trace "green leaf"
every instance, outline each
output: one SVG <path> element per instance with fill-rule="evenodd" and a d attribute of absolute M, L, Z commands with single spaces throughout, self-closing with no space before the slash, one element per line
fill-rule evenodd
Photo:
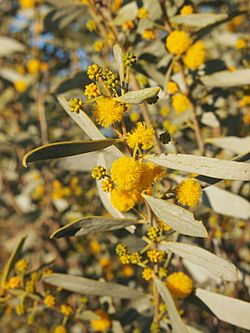
<path fill-rule="evenodd" d="M 134 104 L 139 104 L 157 96 L 160 90 L 160 88 L 158 87 L 154 87 L 150 88 L 147 88 L 135 91 L 130 91 L 121 96 L 115 99 L 118 101 L 123 103 Z"/>
<path fill-rule="evenodd" d="M 1 57 L 10 55 L 11 54 L 18 52 L 24 52 L 26 48 L 25 45 L 21 44 L 20 42 L 14 39 L 4 36 L 0 36 L 0 44 L 1 46 L 0 51 L 0 55 Z"/>
<path fill-rule="evenodd" d="M 78 141 L 58 142 L 44 145 L 34 149 L 25 155 L 23 159 L 23 165 L 26 167 L 28 163 L 44 160 L 54 159 L 86 153 L 94 151 L 101 150 L 110 146 L 118 142 L 120 140 L 110 139 L 102 139 L 104 140 L 82 141 Z"/>
<path fill-rule="evenodd" d="M 124 80 L 124 68 L 123 61 L 122 56 L 123 58 L 123 52 L 119 45 L 115 44 L 113 48 L 113 52 L 115 61 L 117 65 L 119 75 L 120 79 L 120 83 L 122 84 Z"/>
<path fill-rule="evenodd" d="M 154 281 L 155 285 L 166 305 L 172 328 L 173 333 L 188 333 L 188 330 L 182 319 L 179 314 L 174 301 L 166 285 L 164 285 L 162 281 L 158 278 L 154 276 Z"/>
<path fill-rule="evenodd" d="M 107 218 L 96 216 L 86 217 L 82 218 L 63 227 L 55 231 L 51 236 L 51 238 L 57 238 L 74 236 L 79 237 L 84 235 L 91 234 L 99 232 L 103 232 L 120 229 L 129 226 L 136 224 L 138 222 L 134 219 L 114 218 Z"/>
<path fill-rule="evenodd" d="M 228 281 L 237 281 L 238 277 L 236 267 L 231 263 L 203 249 L 199 247 L 183 243 L 171 242 L 165 242 L 160 245 L 160 249 L 164 250 L 168 252 L 169 251 L 177 255 L 205 268 L 212 274 L 223 280 Z"/>
<path fill-rule="evenodd" d="M 125 286 L 119 284 L 103 282 L 98 281 L 82 277 L 70 275 L 63 274 L 59 274 L 55 273 L 45 277 L 43 279 L 46 283 L 62 288 L 66 290 L 85 295 L 100 296 L 107 296 L 119 298 L 124 299 L 131 299 L 135 298 L 146 297 L 144 293 L 138 290 Z"/>
<path fill-rule="evenodd" d="M 249 318 L 250 310 L 250 303 L 241 300 L 226 296 L 222 295 L 209 291 L 203 289 L 197 288 L 196 291 L 196 295 L 201 301 L 205 303 L 208 307 L 219 319 L 231 324 L 242 328 L 250 331 L 250 322 Z"/>
<path fill-rule="evenodd" d="M 162 221 L 178 232 L 185 235 L 197 237 L 207 237 L 207 232 L 202 222 L 194 219 L 193 214 L 187 210 L 177 205 L 171 204 L 164 200 L 156 198 L 143 194 L 142 194 L 145 199 L 156 216 Z"/>
<path fill-rule="evenodd" d="M 213 212 L 224 215 L 247 220 L 250 218 L 250 205 L 249 201 L 244 198 L 240 196 L 220 188 L 215 186 L 209 186 L 202 191 L 206 194 L 203 197 L 203 203 L 208 206 L 212 208 Z"/>
<path fill-rule="evenodd" d="M 241 162 L 222 160 L 214 158 L 199 156 L 184 154 L 170 154 L 168 155 L 163 154 L 159 155 L 148 155 L 143 158 L 147 160 L 167 168 L 203 175 L 219 179 L 240 180 L 246 181 L 250 180 L 250 164 Z"/>
<path fill-rule="evenodd" d="M 136 2 L 131 2 L 121 7 L 116 15 L 116 16 L 113 22 L 117 25 L 122 25 L 124 22 L 135 19 L 137 15 L 137 6 Z"/>
<path fill-rule="evenodd" d="M 210 88 L 216 87 L 225 88 L 235 87 L 239 86 L 248 85 L 250 84 L 250 69 L 240 69 L 233 72 L 227 71 L 220 71 L 210 75 L 208 75 L 201 77 L 201 80 L 204 85 Z"/>
<path fill-rule="evenodd" d="M 25 240 L 26 240 L 26 236 L 22 238 L 21 239 L 13 251 L 7 262 L 4 267 L 2 271 L 1 280 L 1 284 L 0 284 L 2 288 L 4 287 L 5 283 L 6 282 L 11 271 L 14 267 L 15 263 L 20 259 L 22 252 Z"/>
<path fill-rule="evenodd" d="M 209 25 L 219 21 L 227 19 L 227 15 L 225 14 L 202 13 L 195 14 L 194 12 L 194 14 L 184 15 L 186 16 L 179 15 L 169 18 L 172 23 L 185 25 L 186 26 L 198 28 L 203 28 Z"/>

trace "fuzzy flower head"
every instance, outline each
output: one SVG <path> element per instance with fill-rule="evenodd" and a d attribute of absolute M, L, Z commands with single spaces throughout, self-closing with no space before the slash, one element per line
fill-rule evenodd
<path fill-rule="evenodd" d="M 102 77 L 102 68 L 97 64 L 91 64 L 93 65 L 89 65 L 88 68 L 87 73 L 88 77 L 92 80 L 97 80 L 101 75 Z"/>
<path fill-rule="evenodd" d="M 88 84 L 85 88 L 84 95 L 87 96 L 88 99 L 94 98 L 98 96 L 99 94 L 98 88 L 96 84 L 95 83 L 92 83 Z"/>
<path fill-rule="evenodd" d="M 183 60 L 187 68 L 194 70 L 200 67 L 204 62 L 206 54 L 205 49 L 204 43 L 202 41 L 198 41 L 189 48 L 187 52 L 183 58 Z"/>
<path fill-rule="evenodd" d="M 144 7 L 143 7 L 138 10 L 138 15 L 137 13 L 138 18 L 143 20 L 148 18 L 149 12 L 147 11 L 149 10 Z"/>
<path fill-rule="evenodd" d="M 178 87 L 176 83 L 172 81 L 169 81 L 167 85 L 167 92 L 170 94 L 176 94 L 174 93 L 178 92 Z"/>
<path fill-rule="evenodd" d="M 193 7 L 190 5 L 186 5 L 181 9 L 180 13 L 182 16 L 189 15 L 193 13 Z"/>
<path fill-rule="evenodd" d="M 177 298 L 184 298 L 188 296 L 192 291 L 193 285 L 192 281 L 187 275 L 182 272 L 177 272 L 168 276 L 166 280 L 167 287 L 168 287 L 172 295 Z"/>
<path fill-rule="evenodd" d="M 90 321 L 91 326 L 93 330 L 93 331 L 98 332 L 107 332 L 111 325 L 111 322 L 108 316 L 103 310 L 99 309 L 100 310 L 96 310 L 95 313 L 99 318 L 100 319 L 94 319 Z"/>
<path fill-rule="evenodd" d="M 144 150 L 150 149 L 153 146 L 154 142 L 154 131 L 152 126 L 148 126 L 144 123 L 140 122 L 138 122 L 135 129 L 132 132 L 128 133 L 126 138 L 128 146 L 132 149 L 138 148 L 140 147 Z"/>
<path fill-rule="evenodd" d="M 143 39 L 148 40 L 154 40 L 156 36 L 155 31 L 151 29 L 146 29 L 145 31 L 144 29 L 143 36 L 142 34 Z"/>
<path fill-rule="evenodd" d="M 136 204 L 140 198 L 140 193 L 136 191 L 130 191 L 118 188 L 116 188 L 112 190 L 110 198 L 112 205 L 117 209 L 122 212 L 126 212 L 132 209 Z M 128 263 L 130 262 L 125 262 Z"/>
<path fill-rule="evenodd" d="M 191 178 L 185 180 L 179 184 L 176 188 L 176 198 L 179 203 L 183 205 L 186 205 L 190 207 L 194 207 L 198 202 L 200 198 L 201 194 L 201 187 L 199 183 L 195 180 Z"/>
<path fill-rule="evenodd" d="M 21 259 L 17 261 L 15 265 L 15 268 L 17 272 L 23 272 L 27 269 L 28 265 L 27 261 L 23 259 Z"/>
<path fill-rule="evenodd" d="M 188 98 L 185 94 L 181 93 L 177 93 L 179 94 L 174 95 L 172 99 L 172 104 L 174 109 L 176 113 L 181 113 L 187 111 L 190 106 L 190 102 Z"/>
<path fill-rule="evenodd" d="M 117 122 L 121 122 L 123 118 L 125 112 L 127 108 L 126 109 L 126 104 L 122 103 L 121 103 L 110 97 L 100 97 L 94 104 L 93 109 L 94 115 L 98 124 L 106 128 L 110 127 L 112 125 Z"/>
<path fill-rule="evenodd" d="M 172 32 L 168 35 L 168 36 L 166 40 L 166 46 L 168 50 L 171 54 L 178 55 L 180 55 L 187 51 L 191 43 L 191 40 L 187 32 L 177 30 Z"/>

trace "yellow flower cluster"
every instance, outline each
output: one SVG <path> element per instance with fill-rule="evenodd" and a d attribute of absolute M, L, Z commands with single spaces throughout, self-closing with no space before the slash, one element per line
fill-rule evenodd
<path fill-rule="evenodd" d="M 56 302 L 56 300 L 54 296 L 50 294 L 48 295 L 44 298 L 44 305 L 45 303 L 46 307 L 51 308 L 54 306 L 55 306 Z"/>
<path fill-rule="evenodd" d="M 150 149 L 153 146 L 154 142 L 154 130 L 152 126 L 148 126 L 144 123 L 140 122 L 138 122 L 135 129 L 131 132 L 127 134 L 126 139 L 128 146 L 132 149 L 137 149 L 141 147 L 144 150 Z"/>
<path fill-rule="evenodd" d="M 84 95 L 87 96 L 88 99 L 94 98 L 98 96 L 99 94 L 98 88 L 96 84 L 95 83 L 91 83 L 86 86 L 85 87 Z"/>
<path fill-rule="evenodd" d="M 201 41 L 197 41 L 199 42 L 194 43 L 188 50 L 184 57 L 183 56 L 183 60 L 185 64 L 189 69 L 194 70 L 200 67 L 204 62 L 206 54 L 205 50 L 205 46 L 203 42 Z"/>
<path fill-rule="evenodd" d="M 154 274 L 152 269 L 148 268 L 144 268 L 143 272 L 142 273 L 143 280 L 144 278 L 147 282 L 148 281 L 152 279 Z"/>
<path fill-rule="evenodd" d="M 17 261 L 15 265 L 15 268 L 17 272 L 23 272 L 27 269 L 28 265 L 27 261 L 23 259 L 21 259 Z"/>
<path fill-rule="evenodd" d="M 96 22 L 93 20 L 89 20 L 88 22 L 87 20 L 86 26 L 87 30 L 91 32 L 95 31 L 96 29 Z"/>
<path fill-rule="evenodd" d="M 191 43 L 191 40 L 189 34 L 184 31 L 176 30 L 169 34 L 166 40 L 166 46 L 168 50 L 171 54 L 178 55 L 180 55 L 186 52 L 188 49 Z"/>
<path fill-rule="evenodd" d="M 60 308 L 60 312 L 65 316 L 70 316 L 73 312 L 73 310 L 71 306 L 66 304 L 62 304 Z"/>
<path fill-rule="evenodd" d="M 179 94 L 174 95 L 172 99 L 172 104 L 174 109 L 176 113 L 181 113 L 187 111 L 190 106 L 190 101 L 186 95 L 182 93 L 177 93 Z"/>
<path fill-rule="evenodd" d="M 95 311 L 95 314 L 100 318 L 98 319 L 92 319 L 90 322 L 93 331 L 94 330 L 96 332 L 107 332 L 107 331 L 110 327 L 111 326 L 111 322 L 108 315 L 103 311 L 103 310 L 99 309 Z"/>
<path fill-rule="evenodd" d="M 186 206 L 194 207 L 198 202 L 200 198 L 201 194 L 201 187 L 199 183 L 195 180 L 191 178 L 185 180 L 178 185 L 175 190 L 176 194 L 177 201 L 183 205 L 188 205 Z"/>
<path fill-rule="evenodd" d="M 190 5 L 186 5 L 181 9 L 180 13 L 182 16 L 189 15 L 193 13 L 193 7 Z"/>
<path fill-rule="evenodd" d="M 150 262 L 155 264 L 161 261 L 165 258 L 165 252 L 160 250 L 155 250 L 156 249 L 152 250 L 149 250 L 147 253 L 148 259 L 149 257 Z"/>
<path fill-rule="evenodd" d="M 143 7 L 138 10 L 138 14 L 137 15 L 139 19 L 147 19 L 148 17 L 148 13 L 149 15 L 148 9 L 147 9 L 144 7 Z"/>
<path fill-rule="evenodd" d="M 93 112 L 96 119 L 97 123 L 106 128 L 107 128 L 114 124 L 114 123 L 121 122 L 123 118 L 124 114 L 127 109 L 126 104 L 117 101 L 113 98 L 109 97 L 101 97 L 94 103 L 93 108 Z"/>
<path fill-rule="evenodd" d="M 148 29 L 144 30 L 142 37 L 146 40 L 154 40 L 156 36 L 155 31 L 152 29 Z"/>
<path fill-rule="evenodd" d="M 184 298 L 188 296 L 192 291 L 193 285 L 192 281 L 187 275 L 182 272 L 177 272 L 168 276 L 166 280 L 167 287 L 168 287 L 172 295 L 177 298 Z"/>
<path fill-rule="evenodd" d="M 178 92 L 178 87 L 176 83 L 172 81 L 169 81 L 167 85 L 167 92 L 170 94 L 176 94 L 174 93 Z"/>

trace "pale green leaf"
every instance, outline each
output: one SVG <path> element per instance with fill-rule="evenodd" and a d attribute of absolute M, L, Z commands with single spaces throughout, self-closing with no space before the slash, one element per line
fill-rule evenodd
<path fill-rule="evenodd" d="M 70 291 L 84 295 L 97 296 L 107 296 L 124 299 L 130 299 L 143 297 L 147 296 L 143 292 L 129 287 L 114 283 L 103 282 L 77 276 L 63 274 L 59 274 L 55 273 L 44 277 L 43 280 L 47 283 L 61 288 Z"/>
<path fill-rule="evenodd" d="M 207 237 L 207 232 L 204 226 L 201 221 L 195 220 L 193 214 L 189 211 L 181 207 L 174 204 L 171 204 L 164 200 L 156 198 L 143 194 L 143 196 L 156 216 L 162 221 L 178 232 L 185 235 L 197 237 Z"/>
<path fill-rule="evenodd" d="M 117 142 L 117 140 L 111 139 L 102 139 L 104 140 L 82 141 L 77 141 L 59 142 L 47 144 L 34 149 L 25 155 L 23 159 L 23 164 L 26 168 L 28 162 L 29 163 L 44 160 L 54 159 L 86 153 L 94 151 L 101 150 L 108 147 Z"/>
<path fill-rule="evenodd" d="M 250 136 L 244 137 L 226 136 L 228 137 L 208 138 L 204 142 L 212 144 L 223 149 L 231 151 L 234 153 L 238 154 L 242 154 L 247 152 L 250 151 Z"/>
<path fill-rule="evenodd" d="M 150 88 L 147 88 L 135 91 L 130 91 L 121 96 L 115 99 L 118 101 L 123 103 L 134 104 L 139 104 L 157 96 L 160 90 L 160 88 L 158 87 L 154 87 Z"/>
<path fill-rule="evenodd" d="M 147 160 L 167 168 L 203 175 L 210 177 L 214 177 L 218 179 L 241 180 L 246 181 L 250 180 L 250 164 L 241 162 L 222 160 L 214 158 L 184 154 L 161 154 L 159 155 L 148 155 L 143 158 Z"/>
<path fill-rule="evenodd" d="M 246 220 L 250 218 L 250 205 L 249 201 L 244 198 L 240 196 L 220 188 L 215 186 L 209 186 L 202 191 L 207 195 L 203 197 L 203 203 L 211 207 L 215 213 L 242 219 L 246 219 Z M 208 198 L 208 203 L 207 201 Z"/>
<path fill-rule="evenodd" d="M 79 237 L 84 235 L 103 232 L 115 230 L 127 227 L 135 224 L 138 222 L 134 219 L 116 218 L 108 218 L 96 216 L 92 216 L 88 217 L 85 217 L 73 222 L 68 224 L 57 230 L 51 235 L 51 238 L 57 238 L 74 236 Z"/>
<path fill-rule="evenodd" d="M 154 276 L 154 282 L 158 291 L 159 292 L 167 307 L 167 309 L 170 320 L 172 327 L 173 333 L 187 333 L 189 332 L 187 328 L 179 314 L 174 301 L 166 285 L 164 285 L 162 281 L 158 278 Z"/>
<path fill-rule="evenodd" d="M 13 251 L 11 255 L 6 263 L 2 269 L 1 280 L 0 286 L 3 288 L 8 277 L 11 271 L 14 267 L 15 263 L 20 259 L 22 252 L 25 240 L 26 240 L 26 236 L 22 238 L 21 238 L 19 242 Z"/>
<path fill-rule="evenodd" d="M 216 22 L 221 21 L 227 18 L 227 15 L 225 14 L 204 13 L 203 13 L 193 13 L 195 14 L 183 15 L 178 15 L 170 18 L 171 23 L 179 24 L 191 27 L 198 28 L 203 28 L 207 26 Z"/>
<path fill-rule="evenodd" d="M 242 328 L 250 331 L 250 322 L 249 318 L 250 310 L 250 302 L 245 302 L 241 300 L 226 296 L 222 295 L 209 291 L 203 289 L 197 288 L 196 291 L 196 296 L 204 303 L 205 303 L 208 308 L 221 320 L 231 324 Z"/>
<path fill-rule="evenodd" d="M 202 83 L 208 87 L 212 88 L 214 87 L 225 88 L 241 86 L 250 84 L 250 69 L 240 69 L 232 72 L 228 71 L 222 71 L 214 73 L 215 74 L 208 75 L 201 77 L 201 79 Z"/>
<path fill-rule="evenodd" d="M 200 247 L 183 243 L 171 242 L 163 242 L 165 243 L 159 246 L 162 250 L 169 251 L 177 255 L 205 268 L 211 273 L 221 279 L 228 281 L 237 281 L 238 277 L 236 268 L 233 264 L 226 260 L 215 255 Z"/>
<path fill-rule="evenodd" d="M 1 44 L 0 53 L 0 57 L 5 56 L 18 52 L 24 52 L 26 48 L 25 45 L 14 39 L 4 36 L 0 36 L 0 46 Z"/>

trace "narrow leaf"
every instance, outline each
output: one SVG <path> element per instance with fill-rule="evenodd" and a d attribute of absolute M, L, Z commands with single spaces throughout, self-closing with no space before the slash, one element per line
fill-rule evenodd
<path fill-rule="evenodd" d="M 172 327 L 173 333 L 187 333 L 189 332 L 186 326 L 180 316 L 177 309 L 174 301 L 166 285 L 164 285 L 162 281 L 158 278 L 154 276 L 154 282 L 156 287 L 165 303 L 166 304 L 168 313 Z"/>
<path fill-rule="evenodd" d="M 224 88 L 241 86 L 250 84 L 250 69 L 241 69 L 233 72 L 227 71 L 223 71 L 217 72 L 213 74 L 201 77 L 201 82 L 208 87 L 219 87 Z"/>
<path fill-rule="evenodd" d="M 22 252 L 25 240 L 26 240 L 26 236 L 22 238 L 21 239 L 13 251 L 7 262 L 4 267 L 2 271 L 1 278 L 1 284 L 0 284 L 2 288 L 4 287 L 5 283 L 8 278 L 9 274 L 13 268 L 16 262 L 20 259 Z"/>
<path fill-rule="evenodd" d="M 250 164 L 241 162 L 222 160 L 214 158 L 199 156 L 184 154 L 170 154 L 168 155 L 163 154 L 159 155 L 148 155 L 144 157 L 147 160 L 167 168 L 203 175 L 210 177 L 214 177 L 218 179 L 241 180 L 246 181 L 250 180 Z"/>
<path fill-rule="evenodd" d="M 164 200 L 156 198 L 143 194 L 143 196 L 151 208 L 154 213 L 159 219 L 167 224 L 172 228 L 178 232 L 185 235 L 197 237 L 207 237 L 207 232 L 204 226 L 201 221 L 195 220 L 193 214 L 187 210 L 177 205 L 171 204 Z"/>
<path fill-rule="evenodd" d="M 250 303 L 241 300 L 226 296 L 222 295 L 209 291 L 203 289 L 197 288 L 196 291 L 196 296 L 209 307 L 209 308 L 219 319 L 231 324 L 242 328 L 250 331 L 250 322 L 249 318 L 250 310 Z"/>
<path fill-rule="evenodd" d="M 172 252 L 177 255 L 205 268 L 211 273 L 216 276 L 226 281 L 237 281 L 238 277 L 236 267 L 231 263 L 199 247 L 183 243 L 171 242 L 163 242 L 165 243 L 159 247 L 163 250 Z"/>
<path fill-rule="evenodd" d="M 120 229 L 129 226 L 136 224 L 138 222 L 134 219 L 114 218 L 107 218 L 96 216 L 86 217 L 82 218 L 63 227 L 55 231 L 51 236 L 51 238 L 57 238 L 74 236 L 79 237 L 84 235 L 91 234 L 99 232 L 103 232 Z"/>
<path fill-rule="evenodd" d="M 160 88 L 158 87 L 154 87 L 150 88 L 147 88 L 135 91 L 130 91 L 121 96 L 115 99 L 123 103 L 134 104 L 139 104 L 157 96 L 160 90 Z"/>
<path fill-rule="evenodd" d="M 117 140 L 113 139 L 102 139 L 104 140 L 82 141 L 58 142 L 45 145 L 39 147 L 34 149 L 25 155 L 23 159 L 23 164 L 26 168 L 27 163 L 39 161 L 44 160 L 53 159 L 76 155 L 86 153 L 103 149 L 108 147 L 117 142 Z"/>
<path fill-rule="evenodd" d="M 202 13 L 201 13 L 193 13 L 195 14 L 190 14 L 185 16 L 181 15 L 179 15 L 169 18 L 172 23 L 185 25 L 186 26 L 198 28 L 203 28 L 209 25 L 227 18 L 227 15 L 225 14 Z"/>
<path fill-rule="evenodd" d="M 142 292 L 137 290 L 129 287 L 118 284 L 97 281 L 90 279 L 82 277 L 70 275 L 63 274 L 59 274 L 55 273 L 45 277 L 43 279 L 46 283 L 74 292 L 79 293 L 84 295 L 101 296 L 107 296 L 119 298 L 124 299 L 130 299 L 143 297 L 147 296 Z"/>

